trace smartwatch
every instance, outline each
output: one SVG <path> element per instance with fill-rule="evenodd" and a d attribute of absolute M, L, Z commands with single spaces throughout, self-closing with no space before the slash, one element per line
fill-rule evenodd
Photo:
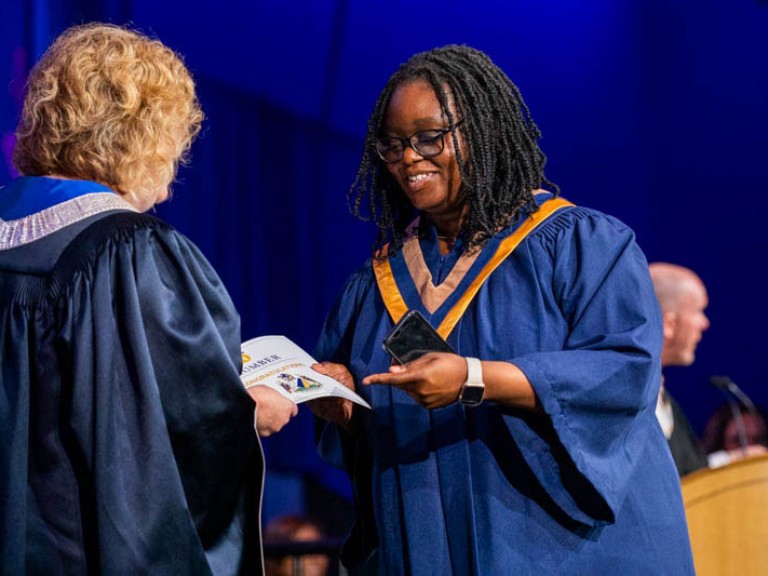
<path fill-rule="evenodd" d="M 485 391 L 485 385 L 482 378 L 482 367 L 479 359 L 471 357 L 466 357 L 467 367 L 467 380 L 461 387 L 459 391 L 458 402 L 467 406 L 476 406 L 481 404 L 483 400 Z"/>

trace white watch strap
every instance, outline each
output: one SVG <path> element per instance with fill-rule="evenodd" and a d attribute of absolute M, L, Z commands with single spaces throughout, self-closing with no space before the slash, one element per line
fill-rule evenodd
<path fill-rule="evenodd" d="M 466 384 L 472 384 L 479 385 L 483 383 L 482 374 L 482 367 L 481 362 L 478 358 L 470 357 L 466 357 L 465 359 L 467 363 L 467 379 Z"/>

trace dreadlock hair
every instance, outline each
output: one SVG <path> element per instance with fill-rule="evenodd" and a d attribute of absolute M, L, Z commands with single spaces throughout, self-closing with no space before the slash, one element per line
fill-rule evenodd
<path fill-rule="evenodd" d="M 350 210 L 354 216 L 363 221 L 374 221 L 379 231 L 374 245 L 376 251 L 389 241 L 389 252 L 397 251 L 402 245 L 407 226 L 418 213 L 374 151 L 392 95 L 399 86 L 415 81 L 424 81 L 433 88 L 449 126 L 462 182 L 462 191 L 470 207 L 461 236 L 469 251 L 480 249 L 493 234 L 519 217 L 538 210 L 532 192 L 545 185 L 557 196 L 560 189 L 544 176 L 546 157 L 536 142 L 541 134 L 533 120 L 518 88 L 486 54 L 465 45 L 449 45 L 414 55 L 393 74 L 379 96 L 369 120 L 361 162 L 355 179 L 347 195 Z M 468 158 L 463 158 L 456 137 L 456 125 L 460 121 Z M 449 96 L 454 103 L 456 118 L 449 106 Z M 367 215 L 362 210 L 367 198 Z"/>

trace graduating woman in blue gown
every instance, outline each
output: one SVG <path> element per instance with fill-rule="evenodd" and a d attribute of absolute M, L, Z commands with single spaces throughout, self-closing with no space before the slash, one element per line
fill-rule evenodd
<path fill-rule="evenodd" d="M 352 477 L 359 512 L 343 558 L 353 571 L 387 574 L 692 574 L 693 568 L 678 478 L 653 410 L 659 388 L 661 331 L 660 316 L 644 257 L 629 227 L 612 217 L 565 201 L 544 174 L 545 157 L 537 145 L 539 133 L 515 85 L 482 53 L 465 46 L 450 46 L 415 55 L 389 79 L 370 118 L 363 160 L 349 196 L 356 215 L 373 219 L 380 231 L 374 256 L 349 278 L 326 322 L 315 352 L 323 370 L 355 388 L 374 408 L 360 411 L 343 401 L 316 400 L 310 406 L 322 419 L 318 447 L 329 460 L 346 467 Z M 381 344 L 397 320 L 411 308 L 427 317 L 456 353 L 429 353 L 402 366 L 393 364 Z"/>
<path fill-rule="evenodd" d="M 278 430 L 297 411 L 294 404 L 266 387 L 255 387 L 250 398 L 238 377 L 241 365 L 239 317 L 221 281 L 203 255 L 188 239 L 144 211 L 166 198 L 178 164 L 199 129 L 202 118 L 191 77 L 179 57 L 160 42 L 123 28 L 96 24 L 71 28 L 56 40 L 30 75 L 14 159 L 23 176 L 0 191 L 0 574 L 194 575 L 263 573 L 259 526 L 263 460 L 254 424 L 254 398 L 257 404 L 256 427 L 263 436 Z"/>

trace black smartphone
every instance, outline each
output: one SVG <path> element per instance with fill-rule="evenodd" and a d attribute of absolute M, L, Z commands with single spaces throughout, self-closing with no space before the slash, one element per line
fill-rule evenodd
<path fill-rule="evenodd" d="M 454 352 L 423 315 L 415 309 L 407 311 L 394 327 L 383 343 L 384 348 L 399 364 L 404 364 L 432 351 L 453 353 Z"/>

